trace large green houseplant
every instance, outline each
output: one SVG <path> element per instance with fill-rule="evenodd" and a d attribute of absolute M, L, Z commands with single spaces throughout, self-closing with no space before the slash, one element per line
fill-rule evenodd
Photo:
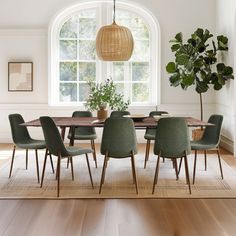
<path fill-rule="evenodd" d="M 202 93 L 206 93 L 211 86 L 215 90 L 219 90 L 225 85 L 226 81 L 230 79 L 234 79 L 232 67 L 225 65 L 220 59 L 219 54 L 222 52 L 228 51 L 228 38 L 222 35 L 216 37 L 216 40 L 212 39 L 213 35 L 206 29 L 204 30 L 199 28 L 185 41 L 183 40 L 183 36 L 181 32 L 177 34 L 174 39 L 169 42 L 172 44 L 171 49 L 175 56 L 175 61 L 167 63 L 166 69 L 170 76 L 169 80 L 171 85 L 176 87 L 180 85 L 185 91 L 189 86 L 195 86 L 195 90 L 200 96 L 201 121 L 203 120 L 203 116 Z"/>
<path fill-rule="evenodd" d="M 112 79 L 108 79 L 105 81 L 100 83 L 96 83 L 93 81 L 88 81 L 89 89 L 89 93 L 88 98 L 86 101 L 85 106 L 88 110 L 92 111 L 97 110 L 98 112 L 98 116 L 103 113 L 104 114 L 100 116 L 106 115 L 104 111 L 107 106 L 108 106 L 113 110 L 117 110 L 122 111 L 127 109 L 130 103 L 130 101 L 129 100 L 125 101 L 124 96 L 116 91 L 116 87 Z M 105 117 L 101 117 L 99 118 L 103 118 Z"/>

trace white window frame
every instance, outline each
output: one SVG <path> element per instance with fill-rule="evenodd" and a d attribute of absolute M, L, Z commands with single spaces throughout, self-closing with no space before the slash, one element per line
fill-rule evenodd
<path fill-rule="evenodd" d="M 59 102 L 59 67 L 58 69 L 59 61 L 59 47 L 58 42 L 59 30 L 62 26 L 66 19 L 70 18 L 70 15 L 74 14 L 79 11 L 88 8 L 97 8 L 100 13 L 102 12 L 102 3 L 109 4 L 111 5 L 108 8 L 107 14 L 102 14 L 105 19 L 109 21 L 112 9 L 112 5 L 111 1 L 93 1 L 90 0 L 86 1 L 82 1 L 79 3 L 70 6 L 63 10 L 55 17 L 53 19 L 49 27 L 48 34 L 48 55 L 49 61 L 48 70 L 49 74 L 48 75 L 49 79 L 48 90 L 49 105 L 54 106 L 83 106 L 82 102 L 68 102 L 70 103 L 63 102 Z M 131 108 L 144 107 L 142 106 L 148 107 L 146 106 L 154 107 L 160 104 L 160 89 L 161 62 L 160 64 L 161 56 L 161 51 L 160 44 L 161 36 L 159 23 L 151 11 L 150 11 L 143 6 L 131 1 L 116 1 L 116 8 L 119 9 L 126 10 L 139 16 L 144 19 L 147 24 L 149 31 L 150 37 L 150 65 L 151 69 L 150 78 L 150 86 L 151 90 L 149 103 L 141 104 L 137 103 L 131 104 Z M 106 65 L 107 62 L 102 62 L 97 59 L 96 66 L 97 67 L 96 74 L 97 82 L 104 80 L 112 73 L 111 68 L 108 64 Z M 99 28 L 103 23 L 101 19 L 97 19 Z"/>

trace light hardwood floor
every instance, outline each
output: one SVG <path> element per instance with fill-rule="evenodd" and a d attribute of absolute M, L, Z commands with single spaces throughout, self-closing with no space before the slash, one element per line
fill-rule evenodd
<path fill-rule="evenodd" d="M 65 235 L 94 236 L 194 236 L 236 236 L 236 199 L 135 199 L 85 200 L 71 200 L 0 200 L 0 235 L 9 236 L 26 236 L 30 235 L 35 236 L 46 236 L 50 235 L 55 236 Z M 232 155 L 222 149 L 222 156 L 226 162 L 236 169 L 236 161 Z M 0 150 L 9 149 L 9 145 L 0 145 Z M 143 153 L 144 150 L 144 144 L 139 147 Z"/>

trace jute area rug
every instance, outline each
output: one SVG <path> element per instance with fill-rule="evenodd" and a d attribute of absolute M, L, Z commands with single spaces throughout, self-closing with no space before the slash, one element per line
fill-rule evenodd
<path fill-rule="evenodd" d="M 101 194 L 98 194 L 103 161 L 103 156 L 97 155 L 98 163 L 98 168 L 95 168 L 94 162 L 90 154 L 90 162 L 95 189 L 91 187 L 85 156 L 79 156 L 74 158 L 74 164 L 75 180 L 71 181 L 71 170 L 66 168 L 66 160 L 62 160 L 60 198 L 142 198 L 236 198 L 236 171 L 222 160 L 224 176 L 224 180 L 221 179 L 217 156 L 214 154 L 208 154 L 208 168 L 206 172 L 204 169 L 204 160 L 203 155 L 199 155 L 197 164 L 196 181 L 194 185 L 191 185 L 192 189 L 192 194 L 190 195 L 186 184 L 184 166 L 182 166 L 179 181 L 175 180 L 175 173 L 170 160 L 166 160 L 164 164 L 161 159 L 160 166 L 159 179 L 155 190 L 155 194 L 151 193 L 157 157 L 150 153 L 150 158 L 147 164 L 147 169 L 143 168 L 145 154 L 141 153 L 136 156 L 136 169 L 139 193 L 136 195 L 135 188 L 132 180 L 131 163 L 130 158 L 122 159 L 110 159 L 107 167 L 105 183 L 104 183 Z M 27 171 L 25 168 L 25 152 L 21 151 L 16 152 L 15 160 L 11 179 L 8 178 L 10 163 L 11 151 L 0 151 L 0 198 L 56 198 L 56 188 L 57 184 L 48 159 L 43 188 L 37 182 L 35 163 L 35 156 L 33 151 L 29 151 L 29 166 Z M 191 181 L 192 183 L 193 161 L 193 155 L 189 155 L 188 159 Z M 44 151 L 39 152 L 40 176 L 44 157 Z M 56 158 L 54 158 L 54 164 L 56 167 Z"/>

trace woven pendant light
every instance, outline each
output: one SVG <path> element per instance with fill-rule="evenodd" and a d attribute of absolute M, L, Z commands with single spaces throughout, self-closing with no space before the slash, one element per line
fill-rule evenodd
<path fill-rule="evenodd" d="M 134 43 L 132 35 L 130 31 L 127 27 L 117 25 L 115 21 L 115 0 L 114 1 L 114 5 L 113 22 L 111 25 L 103 26 L 98 32 L 96 39 L 96 49 L 97 55 L 100 60 L 107 61 L 125 61 L 129 60 L 132 54 L 133 50 Z"/>

